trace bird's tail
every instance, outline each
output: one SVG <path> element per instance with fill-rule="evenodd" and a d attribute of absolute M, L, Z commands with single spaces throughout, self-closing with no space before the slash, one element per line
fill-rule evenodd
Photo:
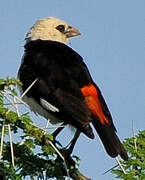
<path fill-rule="evenodd" d="M 92 123 L 94 127 L 99 135 L 99 137 L 100 137 L 105 148 L 107 153 L 112 157 L 116 157 L 116 156 L 120 155 L 122 159 L 127 160 L 128 160 L 128 156 L 126 151 L 116 134 L 115 130 L 108 124 L 102 124 L 94 117 L 92 121 Z"/>

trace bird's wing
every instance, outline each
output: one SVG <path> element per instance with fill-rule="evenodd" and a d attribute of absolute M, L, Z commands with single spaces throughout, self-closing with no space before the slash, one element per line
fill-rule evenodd
<path fill-rule="evenodd" d="M 91 120 L 91 114 L 85 102 L 85 100 L 81 93 L 79 89 L 75 83 L 73 85 L 69 83 L 67 83 L 67 88 L 63 86 L 59 87 L 54 85 L 49 78 L 47 79 L 40 77 L 34 86 L 33 98 L 42 106 L 52 114 L 63 121 L 67 124 L 70 124 L 84 132 L 87 135 L 91 137 L 92 136 L 88 134 L 92 134 L 89 124 Z M 52 82 L 59 84 L 59 81 L 60 80 L 56 79 Z M 74 94 L 68 88 L 73 88 Z M 51 87 L 48 86 L 50 80 L 51 86 Z M 80 98 L 78 95 L 75 95 L 75 93 L 80 94 Z M 44 84 L 44 88 L 42 88 L 42 84 Z"/>
<path fill-rule="evenodd" d="M 115 126 L 114 126 L 110 112 L 101 93 L 101 92 L 95 83 L 94 84 L 93 82 L 88 85 L 84 85 L 81 89 L 81 91 L 85 98 L 87 104 L 94 117 L 96 117 L 97 120 L 96 125 L 98 121 L 101 125 L 106 126 L 108 125 L 109 126 L 115 131 L 116 131 Z"/>

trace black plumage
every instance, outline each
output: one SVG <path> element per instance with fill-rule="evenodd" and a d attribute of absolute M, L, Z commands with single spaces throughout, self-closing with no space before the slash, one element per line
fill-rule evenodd
<path fill-rule="evenodd" d="M 23 92 L 29 87 L 36 78 L 39 78 L 36 82 L 27 93 L 26 95 L 28 98 L 32 98 L 35 102 L 37 104 L 49 114 L 53 116 L 66 124 L 69 124 L 73 126 L 78 130 L 93 139 L 94 135 L 90 123 L 92 122 L 102 141 L 107 152 L 111 157 L 115 157 L 119 154 L 123 159 L 127 160 L 128 158 L 127 154 L 124 148 L 116 134 L 116 130 L 113 123 L 111 115 L 98 87 L 93 81 L 87 68 L 81 56 L 72 49 L 66 45 L 62 43 L 54 41 L 46 40 L 39 40 L 31 41 L 27 42 L 25 46 L 25 52 L 21 66 L 19 70 L 19 76 L 20 80 L 23 84 L 22 88 Z M 52 105 L 58 109 L 51 110 L 44 105 L 42 100 L 44 100 Z M 88 88 L 91 85 L 94 89 L 90 91 Z M 85 96 L 85 91 L 90 94 Z M 43 112 L 37 112 L 43 116 Z M 83 90 L 84 86 L 86 88 L 84 92 Z M 91 105 L 94 103 L 94 106 Z M 93 109 L 96 108 L 96 111 Z"/>
<path fill-rule="evenodd" d="M 50 111 L 50 113 L 63 121 L 67 124 L 70 124 L 78 128 L 88 136 L 92 139 L 94 137 L 91 129 L 89 123 L 91 120 L 91 114 L 85 102 L 84 96 L 82 94 L 80 88 L 85 84 L 91 81 L 91 78 L 81 57 L 75 52 L 70 48 L 64 44 L 58 42 L 52 41 L 46 41 L 39 40 L 35 41 L 32 41 L 25 45 L 25 55 L 23 58 L 23 62 L 20 68 L 19 72 L 19 76 L 20 80 L 23 84 L 22 88 L 24 92 L 31 84 L 37 77 L 39 79 L 29 91 L 28 90 L 27 96 L 32 98 L 41 106 L 40 98 L 44 99 L 52 105 L 57 107 L 59 110 L 59 112 L 54 112 Z"/>

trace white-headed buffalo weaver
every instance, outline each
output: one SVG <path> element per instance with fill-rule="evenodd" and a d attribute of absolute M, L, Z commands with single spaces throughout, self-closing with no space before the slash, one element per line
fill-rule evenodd
<path fill-rule="evenodd" d="M 116 134 L 116 130 L 112 120 L 111 114 L 98 87 L 94 82 L 81 56 L 68 46 L 66 44 L 69 38 L 80 35 L 80 32 L 75 28 L 69 25 L 63 21 L 53 17 L 49 17 L 37 21 L 27 34 L 26 37 L 25 51 L 19 71 L 18 76 L 23 85 L 22 86 L 22 93 L 26 91 L 31 86 L 24 97 L 24 101 L 28 104 L 33 111 L 45 117 L 46 119 L 50 119 L 52 123 L 61 122 L 66 125 L 68 124 L 76 128 L 77 132 L 72 142 L 72 148 L 81 132 L 93 140 L 94 136 L 90 123 L 92 123 L 102 141 L 103 144 L 107 152 L 111 157 L 115 157 L 119 155 L 125 160 L 127 160 L 128 156 L 124 148 Z M 61 128 L 54 134 L 57 135 Z"/>

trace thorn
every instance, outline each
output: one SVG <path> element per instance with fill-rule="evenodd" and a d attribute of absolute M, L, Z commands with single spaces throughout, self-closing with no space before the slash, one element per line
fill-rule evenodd
<path fill-rule="evenodd" d="M 37 77 L 31 84 L 23 93 L 20 97 L 21 100 L 25 95 L 31 88 L 37 81 L 38 79 Z"/>
<path fill-rule="evenodd" d="M 14 155 L 13 144 L 12 137 L 10 124 L 8 124 L 9 134 L 10 145 L 11 151 L 12 165 L 14 166 L 15 165 L 14 162 Z"/>
<path fill-rule="evenodd" d="M 50 140 L 49 143 L 52 147 L 53 147 L 56 152 L 61 158 L 63 160 L 66 171 L 67 175 L 69 179 L 70 180 L 70 176 L 67 166 L 65 159 L 61 153 L 60 152 Z"/>
<path fill-rule="evenodd" d="M 19 108 L 17 102 L 17 100 L 14 96 L 14 104 L 16 111 L 18 115 L 19 118 L 20 116 Z"/>
<path fill-rule="evenodd" d="M 117 157 L 115 158 L 118 164 L 122 170 L 124 174 L 127 174 L 125 170 Z"/>
<path fill-rule="evenodd" d="M 132 122 L 132 129 L 134 140 L 134 144 L 135 150 L 137 153 L 137 142 L 136 144 L 137 139 L 134 126 L 133 121 Z"/>
<path fill-rule="evenodd" d="M 114 166 L 108 170 L 103 173 L 102 175 L 104 175 L 115 168 L 119 166 L 118 164 Z"/>
<path fill-rule="evenodd" d="M 2 131 L 1 141 L 0 152 L 0 161 L 2 159 L 3 145 L 4 140 L 4 136 L 5 126 L 3 122 Z"/>

